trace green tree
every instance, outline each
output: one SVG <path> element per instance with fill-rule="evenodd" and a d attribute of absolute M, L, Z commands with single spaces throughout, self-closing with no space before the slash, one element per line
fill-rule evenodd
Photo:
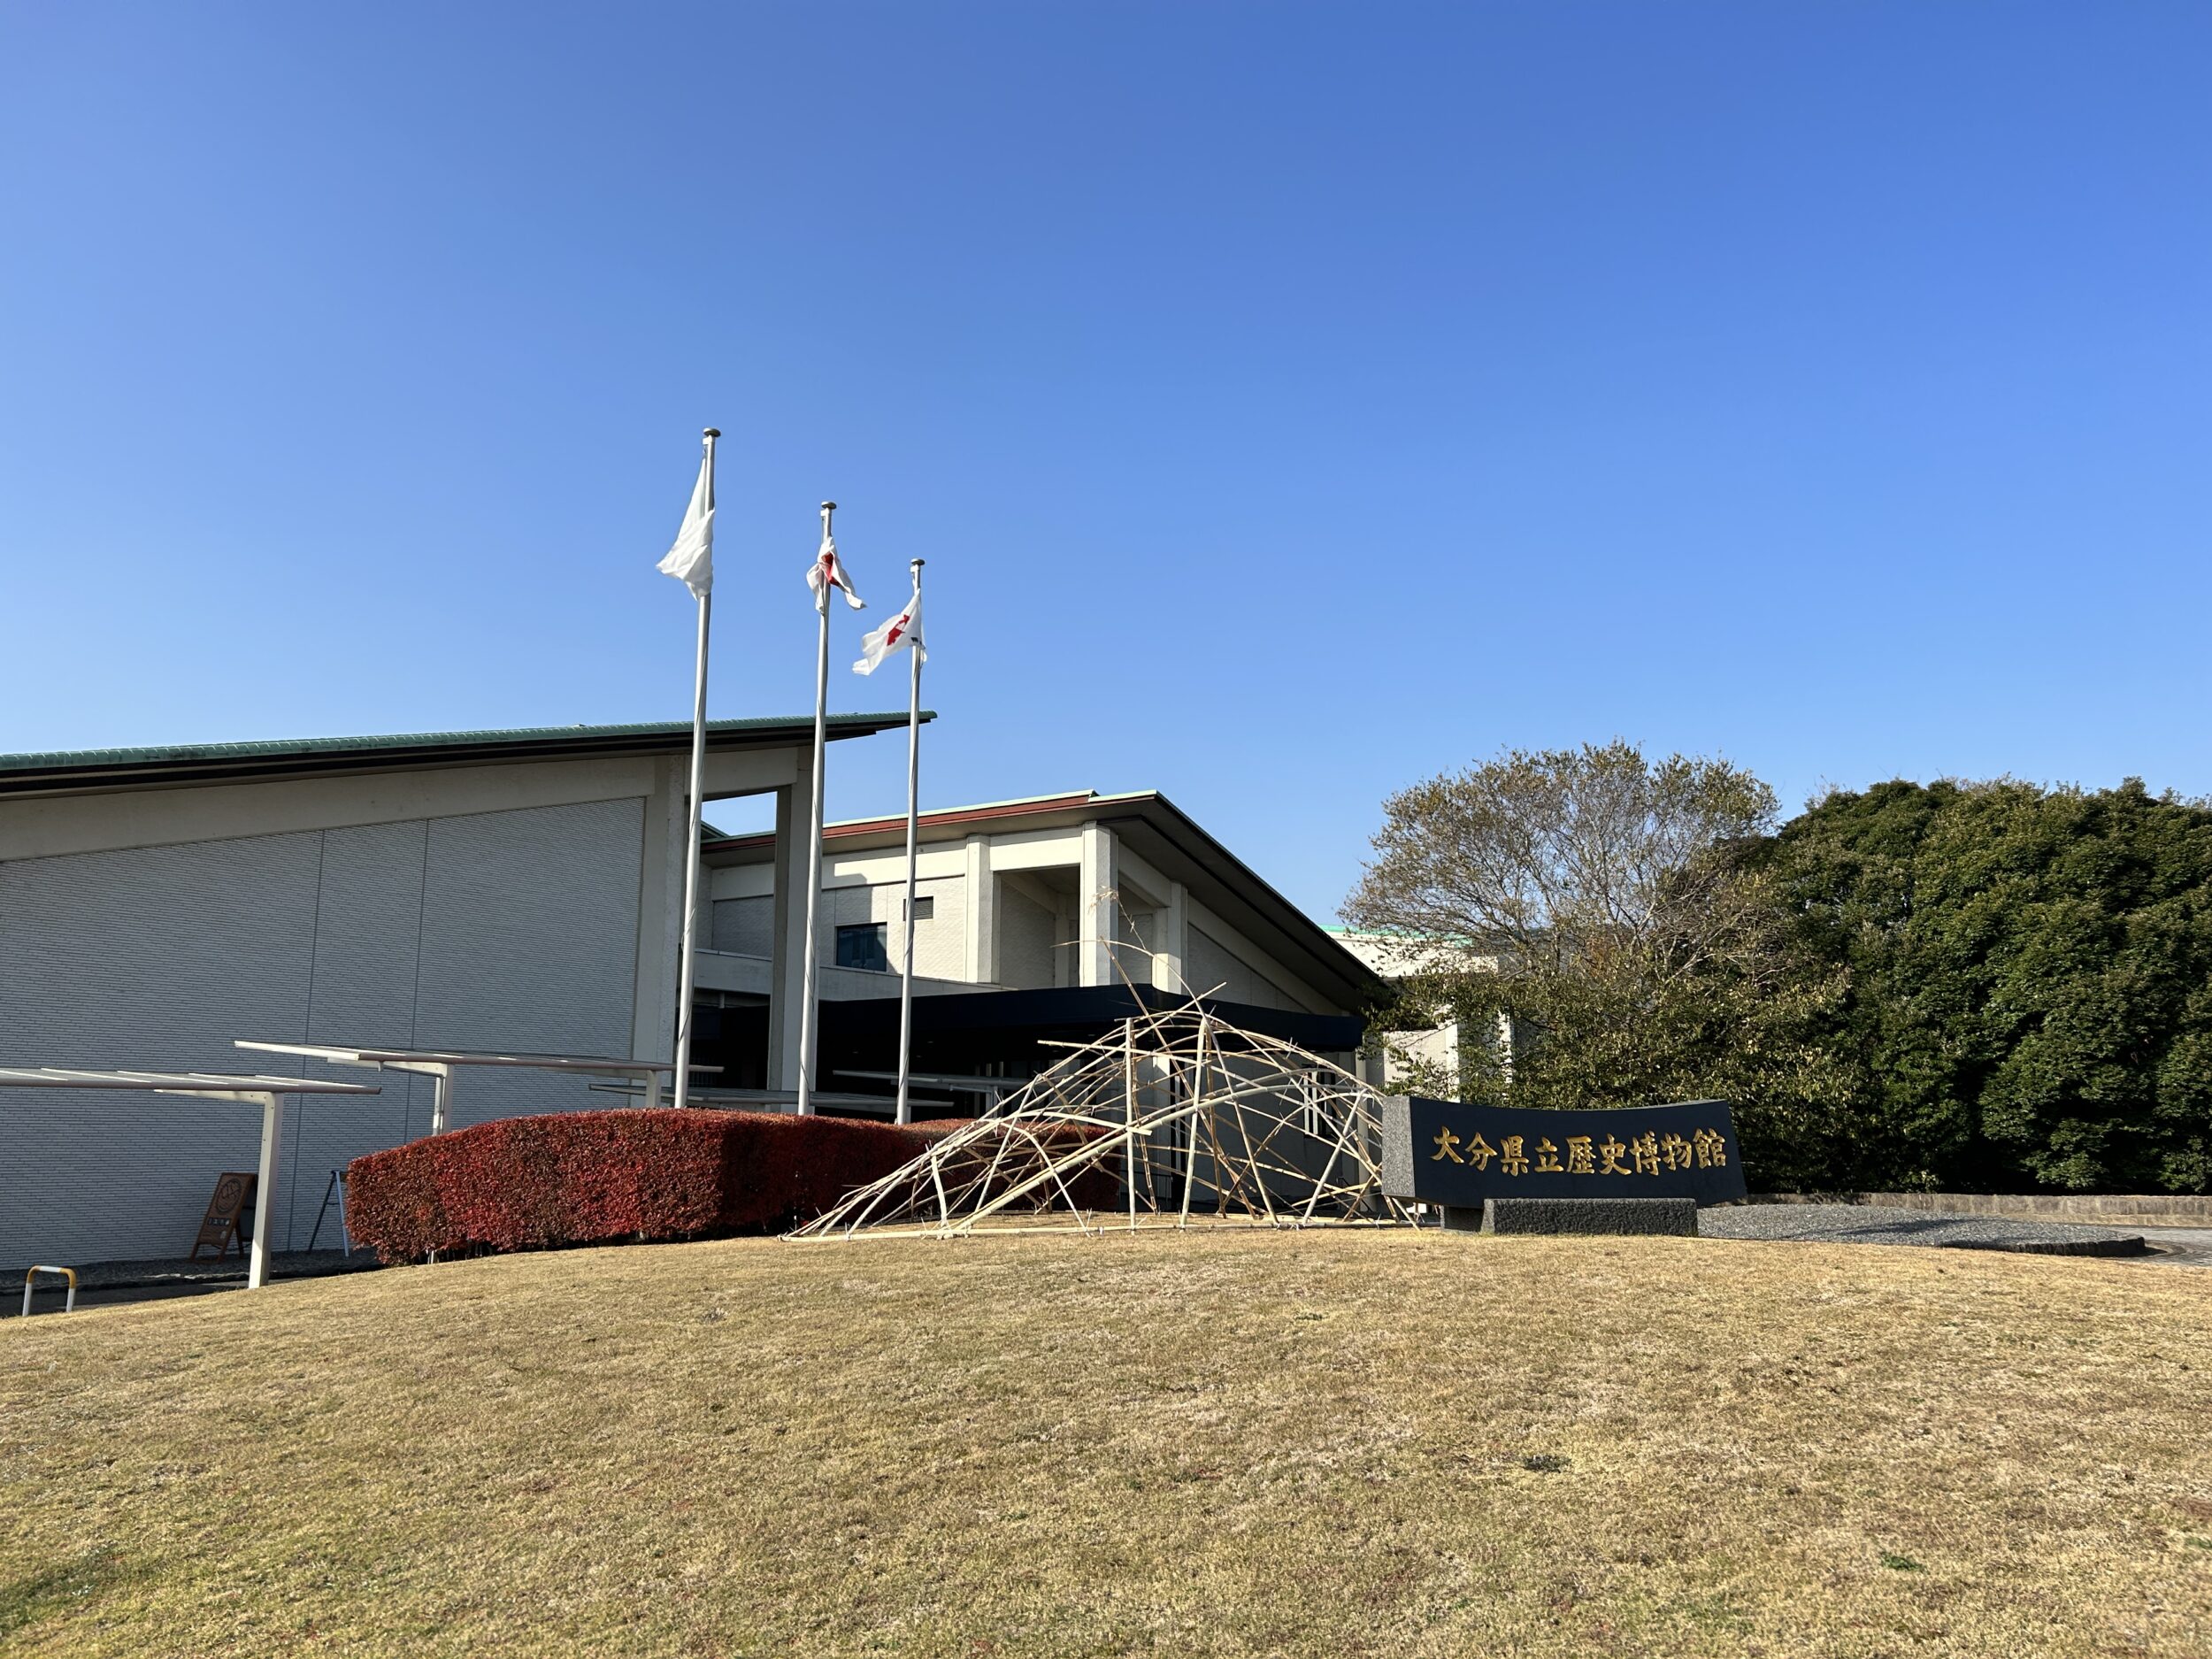
<path fill-rule="evenodd" d="M 1751 862 L 1770 879 L 1802 953 L 1840 968 L 1847 991 L 1822 1014 L 1827 1051 L 1849 1074 L 1855 1129 L 1839 1147 L 1838 1177 L 1855 1185 L 2205 1192 L 2212 1187 L 2212 810 L 2128 782 L 2111 791 L 2050 790 L 2008 780 L 1980 784 L 1894 782 L 1826 797 L 1788 825 Z"/>
<path fill-rule="evenodd" d="M 1847 1138 L 1847 1072 L 1818 1040 L 1842 995 L 1841 971 L 1777 897 L 1778 879 L 1755 855 L 1777 815 L 1773 793 L 1757 778 L 1724 761 L 1673 757 L 1655 763 L 1618 740 L 1571 751 L 1509 751 L 1487 763 L 1420 783 L 1391 797 L 1363 878 L 1343 910 L 1353 925 L 1406 940 L 1402 1026 L 1448 1014 L 1473 1034 L 1460 1065 L 1461 1095 L 1545 1107 L 1601 1106 L 1716 1095 L 1734 1101 L 1755 1179 L 1796 1185 L 1834 1163 L 1834 1141 Z M 1495 1010 L 1509 1015 L 1517 1033 L 1509 1053 L 1485 1041 Z"/>

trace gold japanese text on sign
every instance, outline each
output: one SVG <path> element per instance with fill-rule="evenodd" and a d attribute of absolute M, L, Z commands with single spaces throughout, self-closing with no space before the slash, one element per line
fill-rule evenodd
<path fill-rule="evenodd" d="M 1565 1135 L 1563 1163 L 1561 1146 L 1548 1137 L 1538 1137 L 1532 1156 L 1524 1134 L 1503 1135 L 1495 1148 L 1479 1133 L 1463 1137 L 1447 1126 L 1437 1131 L 1431 1162 L 1450 1161 L 1487 1172 L 1494 1159 L 1503 1175 L 1517 1177 L 1531 1172 L 1632 1178 L 1697 1168 L 1726 1168 L 1730 1160 L 1727 1137 L 1717 1131 L 1700 1127 L 1689 1136 L 1649 1132 L 1624 1142 L 1610 1133 L 1601 1141 L 1589 1135 Z"/>
<path fill-rule="evenodd" d="M 1747 1195 L 1742 1150 L 1730 1103 L 1716 1099 L 1632 1107 L 1545 1110 L 1440 1101 L 1409 1095 L 1385 1097 L 1380 1115 L 1381 1176 L 1391 1196 L 1463 1209 L 1506 1194 L 1527 1198 L 1694 1198 L 1701 1205 L 1740 1202 Z"/>

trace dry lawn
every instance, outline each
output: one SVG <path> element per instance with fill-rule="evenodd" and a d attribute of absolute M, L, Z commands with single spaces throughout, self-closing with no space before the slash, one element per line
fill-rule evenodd
<path fill-rule="evenodd" d="M 760 1240 L 500 1258 L 0 1325 L 0 1642 L 8 1655 L 2212 1655 L 2212 1273 L 2120 1263 L 1793 1244 L 1242 1233 L 797 1245 Z"/>

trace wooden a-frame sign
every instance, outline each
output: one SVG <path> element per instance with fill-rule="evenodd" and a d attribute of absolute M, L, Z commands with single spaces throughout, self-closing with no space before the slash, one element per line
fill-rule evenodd
<path fill-rule="evenodd" d="M 219 1177 L 203 1220 L 189 1259 L 197 1260 L 203 1248 L 212 1248 L 219 1260 L 235 1244 L 243 1255 L 247 1224 L 257 1184 L 257 1172 L 224 1172 Z"/>

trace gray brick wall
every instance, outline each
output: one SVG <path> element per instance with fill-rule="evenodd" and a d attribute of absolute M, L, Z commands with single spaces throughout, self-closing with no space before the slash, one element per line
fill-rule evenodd
<path fill-rule="evenodd" d="M 1046 988 L 1055 985 L 1056 930 L 1052 912 L 1002 881 L 997 892 L 998 982 L 1011 988 Z"/>
<path fill-rule="evenodd" d="M 710 948 L 717 950 L 764 957 L 773 956 L 773 896 L 764 895 L 718 900 L 713 902 Z"/>

